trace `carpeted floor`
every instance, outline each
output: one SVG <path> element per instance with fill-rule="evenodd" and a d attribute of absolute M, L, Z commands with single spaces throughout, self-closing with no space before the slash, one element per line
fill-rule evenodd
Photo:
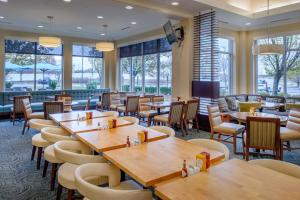
<path fill-rule="evenodd" d="M 45 200 L 55 199 L 56 192 L 50 192 L 49 185 L 50 180 L 49 176 L 50 172 L 48 173 L 46 178 L 42 178 L 42 169 L 38 171 L 35 166 L 35 161 L 30 161 L 31 149 L 31 137 L 37 132 L 31 130 L 23 135 L 21 135 L 22 124 L 17 122 L 14 127 L 9 121 L 0 121 L 0 200 Z M 291 152 L 286 152 L 284 156 L 284 160 L 300 165 L 300 151 L 295 151 Z M 197 133 L 198 132 L 194 131 L 183 139 L 202 138 L 207 138 L 209 137 L 208 133 L 204 132 Z M 64 192 L 62 199 L 63 199 L 67 196 Z M 239 151 L 241 151 L 241 145 L 239 145 Z M 180 137 L 180 133 L 178 133 L 178 137 Z M 241 156 L 237 156 L 235 157 L 241 158 Z M 227 146 L 231 149 L 230 145 Z M 300 145 L 299 143 L 295 145 Z M 42 166 L 43 168 L 43 161 Z"/>

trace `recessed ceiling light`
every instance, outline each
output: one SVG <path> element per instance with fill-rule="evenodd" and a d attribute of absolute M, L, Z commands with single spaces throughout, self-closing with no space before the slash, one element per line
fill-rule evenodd
<path fill-rule="evenodd" d="M 102 33 L 99 35 L 104 36 L 105 36 L 105 33 Z"/>
<path fill-rule="evenodd" d="M 9 1 L 7 0 L 0 0 L 0 2 L 5 2 L 5 3 Z"/>
<path fill-rule="evenodd" d="M 4 19 L 6 17 L 0 16 L 0 19 Z"/>
<path fill-rule="evenodd" d="M 43 28 L 45 26 L 41 25 L 36 26 L 39 28 Z"/>
<path fill-rule="evenodd" d="M 245 23 L 246 26 L 250 26 L 251 24 L 251 22 L 249 22 Z"/>
<path fill-rule="evenodd" d="M 103 19 L 103 16 L 97 16 L 98 19 Z"/>
<path fill-rule="evenodd" d="M 73 0 L 62 0 L 65 2 L 71 2 Z"/>
<path fill-rule="evenodd" d="M 179 2 L 172 2 L 171 5 L 174 6 L 178 6 L 179 4 Z"/>
<path fill-rule="evenodd" d="M 131 10 L 135 7 L 129 5 L 125 7 L 127 10 Z"/>
<path fill-rule="evenodd" d="M 77 28 L 78 30 L 82 30 L 82 27 L 78 26 Z"/>
<path fill-rule="evenodd" d="M 133 21 L 134 22 L 131 22 L 132 25 L 136 25 L 137 23 Z"/>

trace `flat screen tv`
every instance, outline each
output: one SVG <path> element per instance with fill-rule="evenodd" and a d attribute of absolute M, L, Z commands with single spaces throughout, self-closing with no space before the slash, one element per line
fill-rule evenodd
<path fill-rule="evenodd" d="M 177 38 L 171 22 L 172 21 L 168 21 L 163 27 L 166 35 L 166 37 L 170 45 L 171 45 L 176 42 L 177 42 Z"/>

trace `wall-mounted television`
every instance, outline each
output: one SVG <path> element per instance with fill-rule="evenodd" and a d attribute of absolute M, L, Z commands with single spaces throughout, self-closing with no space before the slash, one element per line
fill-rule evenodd
<path fill-rule="evenodd" d="M 171 45 L 176 42 L 177 42 L 177 38 L 171 22 L 170 20 L 163 26 L 166 36 L 166 37 L 170 45 Z"/>

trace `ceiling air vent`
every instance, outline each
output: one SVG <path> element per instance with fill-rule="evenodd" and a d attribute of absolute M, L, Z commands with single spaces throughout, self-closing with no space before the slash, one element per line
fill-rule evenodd
<path fill-rule="evenodd" d="M 130 28 L 130 26 L 126 27 L 125 27 L 121 29 L 122 31 L 126 30 Z"/>
<path fill-rule="evenodd" d="M 14 24 L 12 22 L 0 21 L 0 24 L 10 24 L 8 25 Z"/>
<path fill-rule="evenodd" d="M 293 18 L 285 18 L 287 19 L 283 19 L 275 20 L 271 21 L 271 23 L 275 23 L 280 22 L 291 20 Z"/>

